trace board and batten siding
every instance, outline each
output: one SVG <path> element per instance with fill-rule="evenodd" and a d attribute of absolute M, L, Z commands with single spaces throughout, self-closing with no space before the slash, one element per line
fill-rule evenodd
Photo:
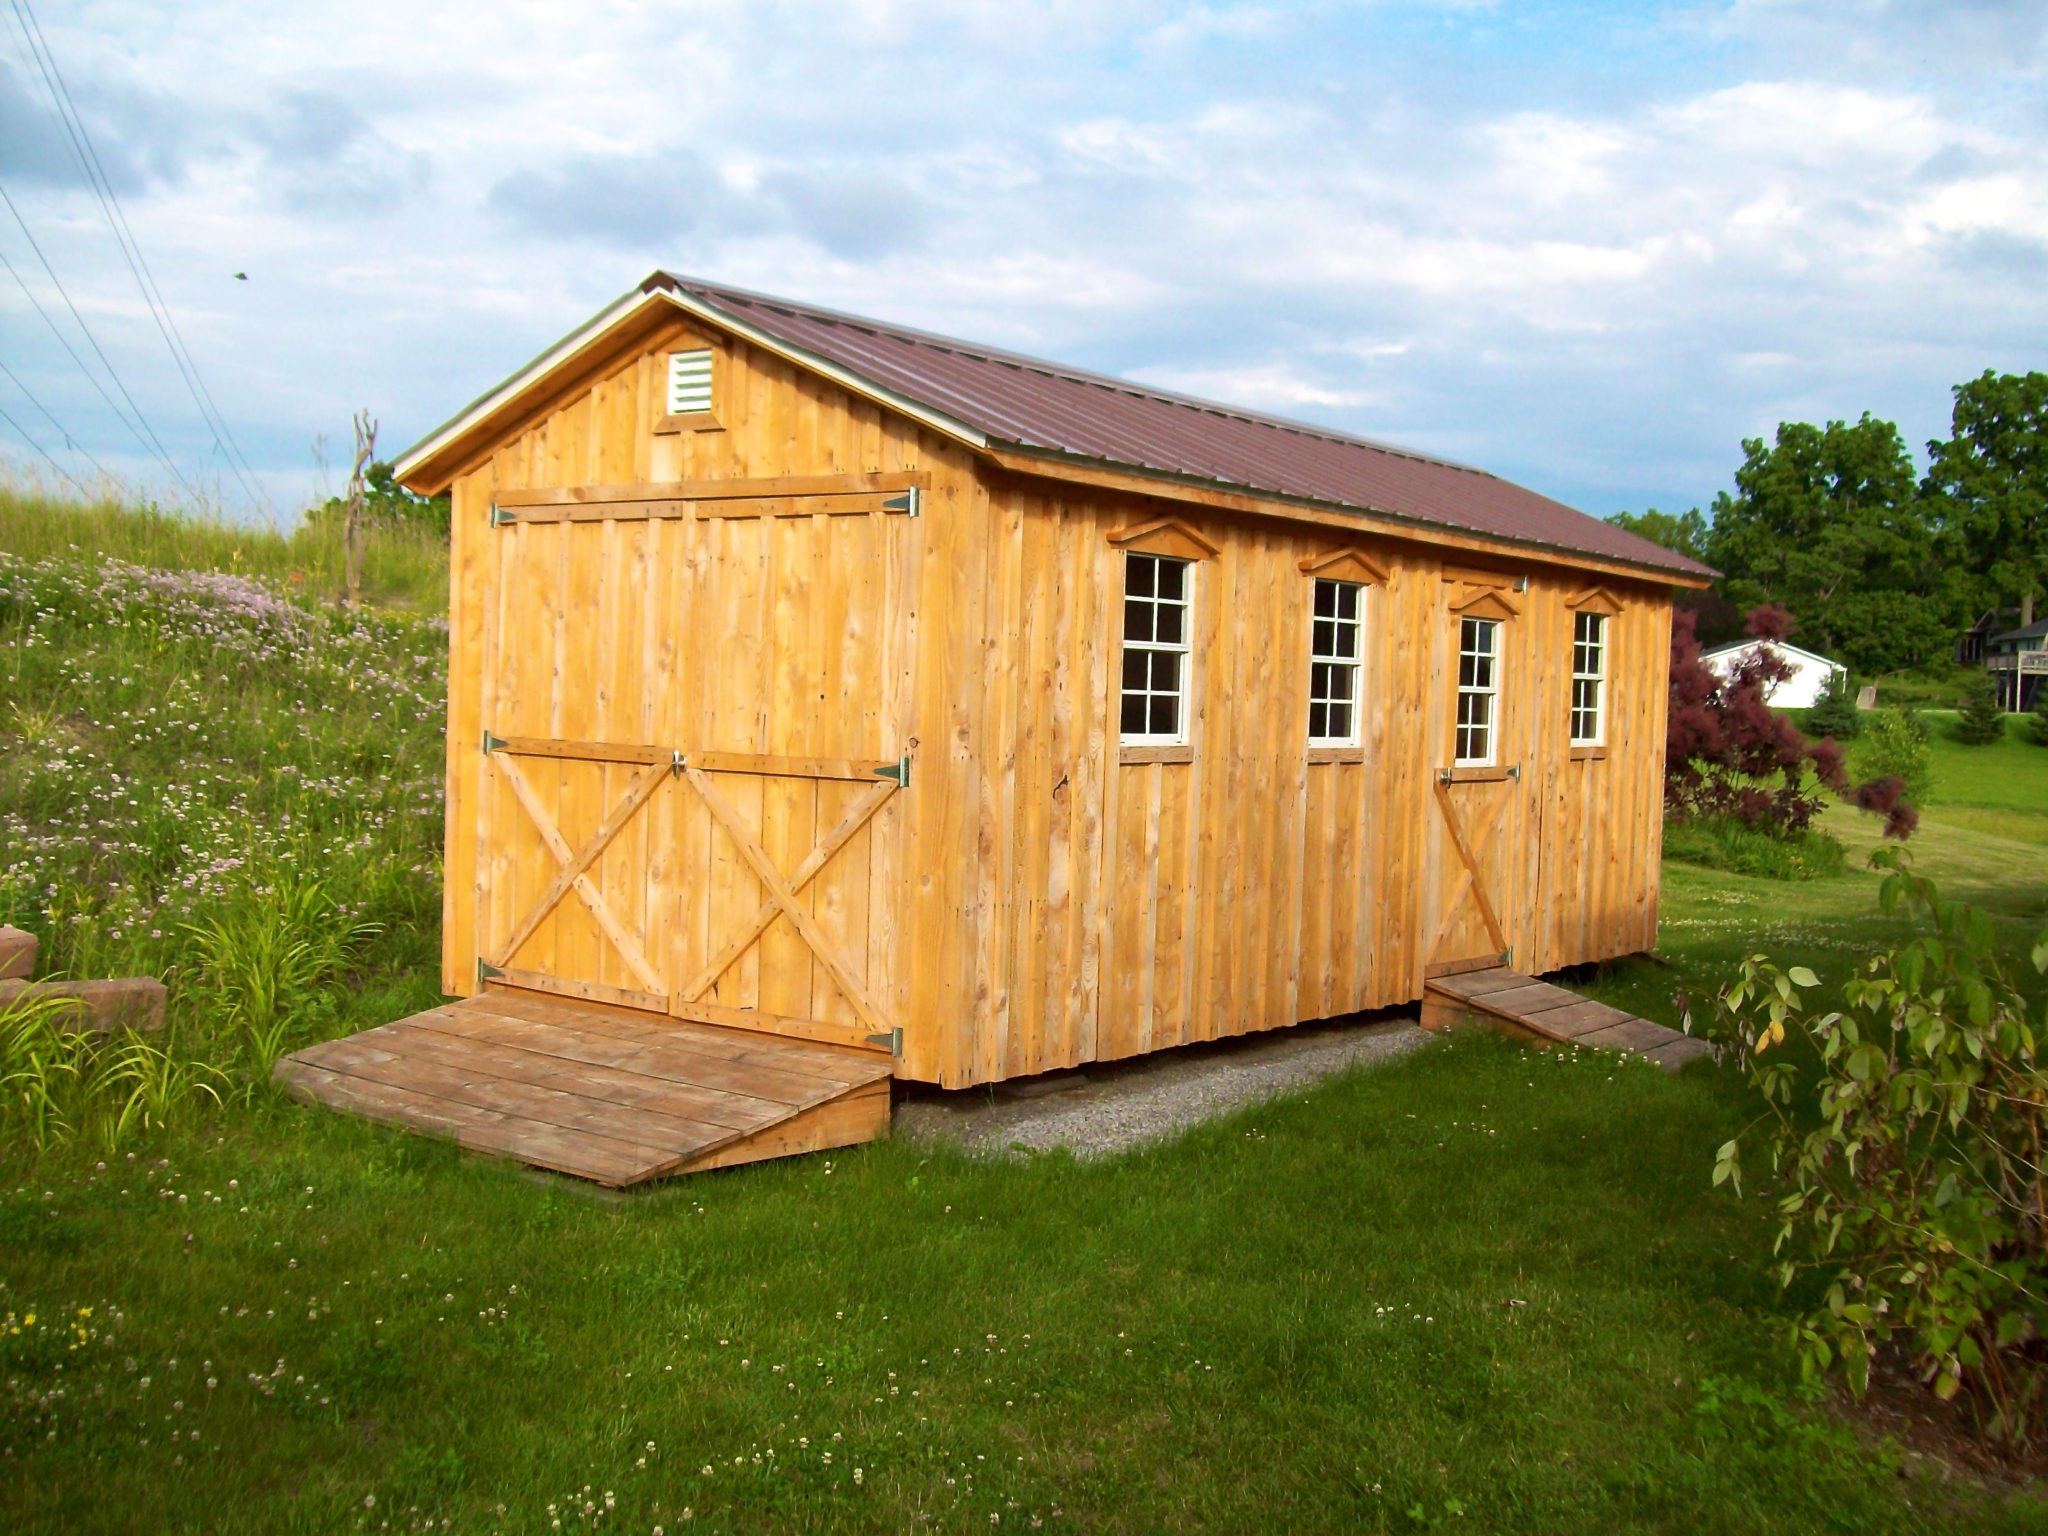
<path fill-rule="evenodd" d="M 956 707 L 980 720 L 962 792 L 982 817 L 972 863 L 945 872 L 962 886 L 953 909 L 980 918 L 971 1011 L 940 1017 L 942 1082 L 991 1081 L 1408 1001 L 1420 995 L 1427 963 L 1481 954 L 1490 947 L 1471 901 L 1449 904 L 1458 864 L 1436 795 L 1435 774 L 1450 763 L 1459 585 L 1424 543 L 1356 541 L 1387 576 L 1367 590 L 1360 750 L 1310 754 L 1307 741 L 1310 577 L 1300 563 L 1346 546 L 1341 533 L 1261 519 L 1177 511 L 1217 552 L 1196 564 L 1189 762 L 1120 763 L 1115 731 L 1123 556 L 1110 535 L 1160 514 L 1161 506 L 1000 486 L 988 504 L 982 591 L 957 594 L 984 617 L 981 672 L 964 677 Z M 1508 798 L 1482 859 L 1518 966 L 1533 971 L 1635 951 L 1654 943 L 1669 602 L 1663 590 L 1607 579 L 1620 611 L 1610 620 L 1607 743 L 1596 756 L 1568 748 L 1572 600 L 1594 578 L 1534 566 L 1525 591 L 1502 594 L 1519 613 L 1503 622 L 1500 762 L 1520 775 L 1468 787 Z"/>
<path fill-rule="evenodd" d="M 870 997 L 905 1031 L 899 1075 L 959 1087 L 1416 999 L 1431 958 L 1456 958 L 1486 937 L 1469 899 L 1442 921 L 1458 871 L 1434 777 L 1450 760 L 1459 580 L 1481 557 L 1399 537 L 1357 540 L 1387 579 L 1368 588 L 1358 760 L 1310 762 L 1306 748 L 1310 578 L 1299 563 L 1352 541 L 1345 530 L 1074 487 L 981 465 L 968 449 L 745 342 L 678 319 L 572 377 L 454 481 L 443 987 L 473 993 L 480 950 L 499 942 L 557 865 L 483 758 L 482 732 L 767 752 L 913 756 L 911 781 L 800 899 L 861 956 Z M 1522 776 L 1452 792 L 1510 795 L 1484 858 L 1517 967 L 1530 972 L 1646 948 L 1655 938 L 1668 591 L 1551 564 L 1509 562 L 1504 631 L 1501 758 Z M 1179 518 L 1217 551 L 1197 566 L 1191 762 L 1119 763 L 1115 710 L 1123 560 L 1110 535 L 1164 515 Z M 922 512 L 865 541 L 830 536 L 825 517 L 490 527 L 493 498 L 522 490 L 907 471 L 926 475 Z M 715 946 L 712 925 L 755 909 L 761 888 L 670 784 L 593 869 L 599 889 L 672 988 Z M 847 1003 L 781 922 L 719 989 L 720 1002 L 848 1021 Z M 1572 597 L 1598 584 L 1611 594 L 1608 746 L 1595 758 L 1567 748 Z M 785 871 L 835 819 L 852 790 L 762 783 L 740 808 Z M 534 789 L 576 844 L 625 792 L 630 764 L 539 773 Z M 531 942 L 549 966 L 629 991 L 641 984 L 570 902 Z M 666 352 L 696 346 L 715 353 L 711 420 L 664 419 Z M 763 654 L 732 654 L 741 608 L 757 614 Z"/>

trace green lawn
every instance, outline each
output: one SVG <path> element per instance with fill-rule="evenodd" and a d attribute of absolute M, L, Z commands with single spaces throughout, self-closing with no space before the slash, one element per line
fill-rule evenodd
<path fill-rule="evenodd" d="M 80 1156 L 47 1165 L 0 1202 L 1 1308 L 83 1324 L 77 1351 L 12 1339 L 0 1423 L 0 1500 L 23 1531 L 220 1530 L 581 1530 L 1098 1530 L 1870 1531 L 2031 1529 L 2041 1507 L 1916 1477 L 1792 1394 L 1760 1268 L 1764 1207 L 1707 1190 L 1709 1154 L 1740 1114 L 1709 1074 L 1676 1079 L 1614 1057 L 1534 1052 L 1476 1035 L 1107 1165 L 976 1163 L 899 1144 L 753 1167 L 613 1200 L 293 1105 L 266 1107 L 100 1170 Z"/>
<path fill-rule="evenodd" d="M 264 1089 L 111 1153 L 85 1135 L 39 1159 L 18 1139 L 0 1146 L 0 1530 L 26 1532 L 1082 1531 L 2013 1532 L 2048 1528 L 2040 1496 L 1933 1474 L 1795 1388 L 1768 1275 L 1768 1201 L 1709 1189 L 1713 1152 L 1746 1118 L 1743 1095 L 1709 1067 L 1675 1078 L 1615 1057 L 1540 1052 L 1472 1034 L 1110 1163 L 983 1163 L 898 1142 L 734 1170 L 615 1198 L 273 1098 Z M 392 1018 L 433 995 L 438 631 L 415 617 L 344 618 L 306 604 L 286 582 L 164 585 L 70 558 L 47 528 L 31 557 L 0 545 L 0 894 L 68 966 L 159 969 L 171 978 L 175 1049 L 250 1082 L 188 930 L 244 915 L 284 878 L 321 879 L 341 920 L 379 927 L 295 1003 L 299 1038 Z M 1868 819 L 1833 811 L 1852 873 L 1795 887 L 1667 867 L 1662 948 L 1672 965 L 1618 965 L 1587 989 L 1675 1020 L 1674 990 L 1703 997 L 1755 946 L 1837 976 L 1903 927 L 1874 917 Z M 2015 950 L 2048 912 L 2048 849 L 1931 817 L 1914 846 L 1948 888 L 1991 905 Z"/>
<path fill-rule="evenodd" d="M 1930 734 L 1929 753 L 1935 779 L 1923 816 L 1942 824 L 1979 830 L 2030 842 L 2048 844 L 2048 748 L 2033 742 L 2028 717 L 2009 716 L 2003 741 L 1984 746 L 1965 746 L 1950 734 L 1954 712 L 1929 712 Z"/>

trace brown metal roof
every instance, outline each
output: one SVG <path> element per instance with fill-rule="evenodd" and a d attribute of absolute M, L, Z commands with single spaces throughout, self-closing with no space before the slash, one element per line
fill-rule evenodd
<path fill-rule="evenodd" d="M 1697 579 L 1715 574 L 1704 565 L 1490 473 L 1306 424 L 1217 404 L 994 349 L 667 273 L 657 273 L 642 287 L 677 290 L 766 334 L 978 431 L 993 444 L 1385 514 L 1406 520 L 1597 557 Z"/>

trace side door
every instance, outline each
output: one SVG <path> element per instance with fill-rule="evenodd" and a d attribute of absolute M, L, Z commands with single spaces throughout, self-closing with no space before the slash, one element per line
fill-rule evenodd
<path fill-rule="evenodd" d="M 1515 702 L 1528 680 L 1513 677 L 1513 628 L 1520 616 L 1505 578 L 1458 580 L 1448 617 L 1448 726 L 1430 787 L 1436 819 L 1435 898 L 1424 953 L 1427 974 L 1514 963 L 1509 933 L 1519 897 L 1518 875 L 1527 806 L 1517 749 L 1521 734 L 1510 729 Z"/>

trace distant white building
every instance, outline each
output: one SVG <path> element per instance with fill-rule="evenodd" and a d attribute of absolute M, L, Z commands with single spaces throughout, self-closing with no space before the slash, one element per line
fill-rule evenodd
<path fill-rule="evenodd" d="M 1785 709 L 1809 709 L 1817 703 L 1831 673 L 1846 673 L 1846 667 L 1825 657 L 1784 641 L 1765 641 L 1753 639 L 1721 645 L 1703 652 L 1700 660 L 1724 682 L 1760 649 L 1766 647 L 1780 654 L 1793 670 L 1792 675 L 1773 685 L 1767 693 L 1767 701 L 1775 707 Z"/>

